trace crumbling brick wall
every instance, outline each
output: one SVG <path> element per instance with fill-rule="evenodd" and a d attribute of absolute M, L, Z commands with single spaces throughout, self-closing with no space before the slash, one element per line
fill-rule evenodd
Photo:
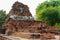
<path fill-rule="evenodd" d="M 13 14 L 20 16 L 32 16 L 32 15 L 29 10 L 29 7 L 28 6 L 23 4 L 24 3 L 16 2 L 15 2 L 12 7 L 11 12 L 10 10 L 9 15 L 15 15 Z M 22 9 L 22 10 L 19 9 L 23 8 Z M 22 11 L 22 12 L 21 13 L 21 11 Z"/>
<path fill-rule="evenodd" d="M 32 17 L 32 14 L 30 13 L 29 8 L 27 5 L 25 5 L 19 2 L 16 2 L 13 5 L 11 11 L 9 12 L 8 16 L 3 26 L 5 27 L 6 30 L 6 34 L 13 34 L 14 32 L 30 32 L 30 33 L 50 33 L 50 31 L 59 30 L 56 27 L 50 27 L 50 26 L 48 26 L 46 23 L 40 21 L 36 21 L 36 20 L 14 20 L 14 19 L 10 18 L 11 15 L 23 16 L 24 18 L 25 16 L 29 17 L 30 16 Z M 36 36 L 33 36 L 33 37 L 36 37 Z M 51 36 L 50 38 L 52 38 Z M 48 35 L 47 36 L 48 37 Z M 23 35 L 24 36 L 24 35 Z M 31 36 L 32 36 L 32 35 Z M 53 35 L 52 36 L 53 36 Z"/>

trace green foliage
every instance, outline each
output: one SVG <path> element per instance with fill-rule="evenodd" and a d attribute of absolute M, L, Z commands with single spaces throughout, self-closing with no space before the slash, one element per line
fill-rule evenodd
<path fill-rule="evenodd" d="M 42 21 L 52 26 L 55 25 L 55 24 L 60 22 L 60 1 L 48 1 L 50 2 L 46 1 L 42 3 L 36 8 L 36 18 L 38 21 Z"/>
<path fill-rule="evenodd" d="M 48 1 L 50 2 L 46 1 L 40 4 L 39 5 L 36 9 L 36 13 L 37 12 L 45 8 L 52 7 L 50 6 L 55 7 L 60 5 L 60 1 Z"/>
<path fill-rule="evenodd" d="M 60 0 L 49 0 L 52 1 L 60 1 Z"/>
<path fill-rule="evenodd" d="M 55 26 L 57 26 L 58 29 L 60 29 L 60 23 L 56 23 Z"/>
<path fill-rule="evenodd" d="M 7 16 L 6 13 L 6 11 L 0 10 L 0 25 L 1 27 L 4 22 Z"/>

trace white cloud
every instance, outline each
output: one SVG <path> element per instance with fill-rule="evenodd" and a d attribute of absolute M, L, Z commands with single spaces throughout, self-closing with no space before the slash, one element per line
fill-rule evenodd
<path fill-rule="evenodd" d="M 35 11 L 37 10 L 35 10 L 38 5 L 39 4 L 47 0 L 18 0 L 20 2 L 21 2 L 29 6 L 30 10 L 30 11 L 34 16 L 36 12 Z M 16 2 L 17 0 L 1 0 L 0 3 L 0 11 L 1 9 L 6 10 L 6 11 L 8 14 L 14 2 Z"/>

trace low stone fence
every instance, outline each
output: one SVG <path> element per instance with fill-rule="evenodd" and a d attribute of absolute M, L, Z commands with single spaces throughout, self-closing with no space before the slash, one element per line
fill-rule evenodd
<path fill-rule="evenodd" d="M 11 40 L 11 39 L 1 36 L 0 35 L 0 40 Z"/>
<path fill-rule="evenodd" d="M 27 39 L 21 38 L 21 40 L 60 40 L 60 36 L 56 36 L 55 35 L 56 39 Z"/>
<path fill-rule="evenodd" d="M 60 36 L 58 35 L 55 36 L 55 39 L 29 39 L 18 37 L 12 36 L 0 35 L 0 40 L 60 40 Z"/>

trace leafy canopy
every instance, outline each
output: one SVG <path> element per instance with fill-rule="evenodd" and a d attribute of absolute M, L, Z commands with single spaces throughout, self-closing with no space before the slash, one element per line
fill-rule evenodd
<path fill-rule="evenodd" d="M 54 26 L 52 25 L 56 25 L 55 24 L 60 22 L 60 1 L 58 1 L 54 0 L 56 1 L 52 0 L 54 1 L 49 0 L 51 1 L 46 1 L 40 4 L 39 5 L 36 9 L 36 18 L 38 21 L 42 21 L 48 24 Z"/>

